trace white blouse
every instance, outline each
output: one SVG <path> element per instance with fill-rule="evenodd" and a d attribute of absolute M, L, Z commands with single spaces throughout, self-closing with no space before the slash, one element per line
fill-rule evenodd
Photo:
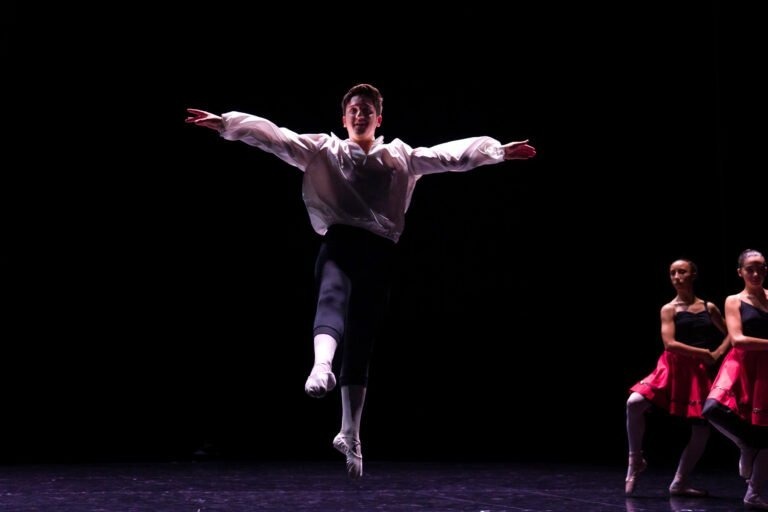
<path fill-rule="evenodd" d="M 360 227 L 397 242 L 403 231 L 405 215 L 417 180 L 424 174 L 467 171 L 479 166 L 503 162 L 504 151 L 499 142 L 489 137 L 474 137 L 449 142 L 430 147 L 412 148 L 397 138 L 386 144 L 381 136 L 377 138 L 367 154 L 355 143 L 348 139 L 343 140 L 332 134 L 298 134 L 288 129 L 279 127 L 267 119 L 239 112 L 231 112 L 221 115 L 225 123 L 220 135 L 227 140 L 238 140 L 271 153 L 304 172 L 303 197 L 313 228 L 319 235 L 324 235 L 331 224 L 344 224 Z"/>

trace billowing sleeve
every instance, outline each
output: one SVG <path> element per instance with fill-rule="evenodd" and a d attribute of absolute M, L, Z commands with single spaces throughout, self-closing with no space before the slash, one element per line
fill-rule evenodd
<path fill-rule="evenodd" d="M 279 127 L 269 120 L 254 115 L 237 112 L 229 112 L 222 115 L 223 125 L 220 135 L 225 139 L 233 141 L 240 141 L 275 155 L 284 161 L 304 171 L 324 143 L 329 140 L 330 136 L 325 134 L 298 134 L 286 128 Z"/>
<path fill-rule="evenodd" d="M 411 150 L 409 156 L 411 172 L 417 175 L 445 172 L 461 172 L 470 170 L 480 166 L 498 163 L 504 161 L 504 151 L 500 142 L 490 137 L 482 136 L 462 139 L 441 144 L 431 147 L 419 147 Z"/>

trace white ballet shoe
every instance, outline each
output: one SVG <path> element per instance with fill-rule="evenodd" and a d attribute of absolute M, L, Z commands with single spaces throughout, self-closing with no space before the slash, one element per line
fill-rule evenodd
<path fill-rule="evenodd" d="M 363 476 L 363 467 L 360 441 L 343 435 L 340 433 L 335 436 L 333 443 L 334 448 L 345 455 L 347 472 L 350 479 L 357 479 Z"/>
<path fill-rule="evenodd" d="M 329 371 L 326 366 L 314 366 L 305 384 L 305 392 L 310 396 L 316 398 L 321 398 L 334 389 L 336 385 L 336 379 L 332 371 Z"/>

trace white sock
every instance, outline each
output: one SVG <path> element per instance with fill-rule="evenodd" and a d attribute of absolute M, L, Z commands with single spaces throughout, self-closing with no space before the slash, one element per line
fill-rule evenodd
<path fill-rule="evenodd" d="M 308 395 L 319 398 L 323 396 L 335 387 L 336 383 L 336 379 L 332 372 L 332 362 L 337 346 L 337 342 L 332 336 L 325 334 L 319 334 L 314 337 L 314 365 L 308 378 L 305 384 L 305 390 Z"/>

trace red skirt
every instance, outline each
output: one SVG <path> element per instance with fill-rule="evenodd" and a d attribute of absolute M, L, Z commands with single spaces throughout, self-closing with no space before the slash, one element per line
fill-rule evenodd
<path fill-rule="evenodd" d="M 730 409 L 745 421 L 755 426 L 768 426 L 768 351 L 750 351 L 737 348 L 732 348 L 726 356 L 714 381 L 713 387 L 708 397 L 714 399 L 724 406 Z"/>
<path fill-rule="evenodd" d="M 659 358 L 655 370 L 629 389 L 642 395 L 656 406 L 675 416 L 701 419 L 703 405 L 710 391 L 712 383 L 708 368 L 700 359 L 671 352 L 665 350 Z"/>

